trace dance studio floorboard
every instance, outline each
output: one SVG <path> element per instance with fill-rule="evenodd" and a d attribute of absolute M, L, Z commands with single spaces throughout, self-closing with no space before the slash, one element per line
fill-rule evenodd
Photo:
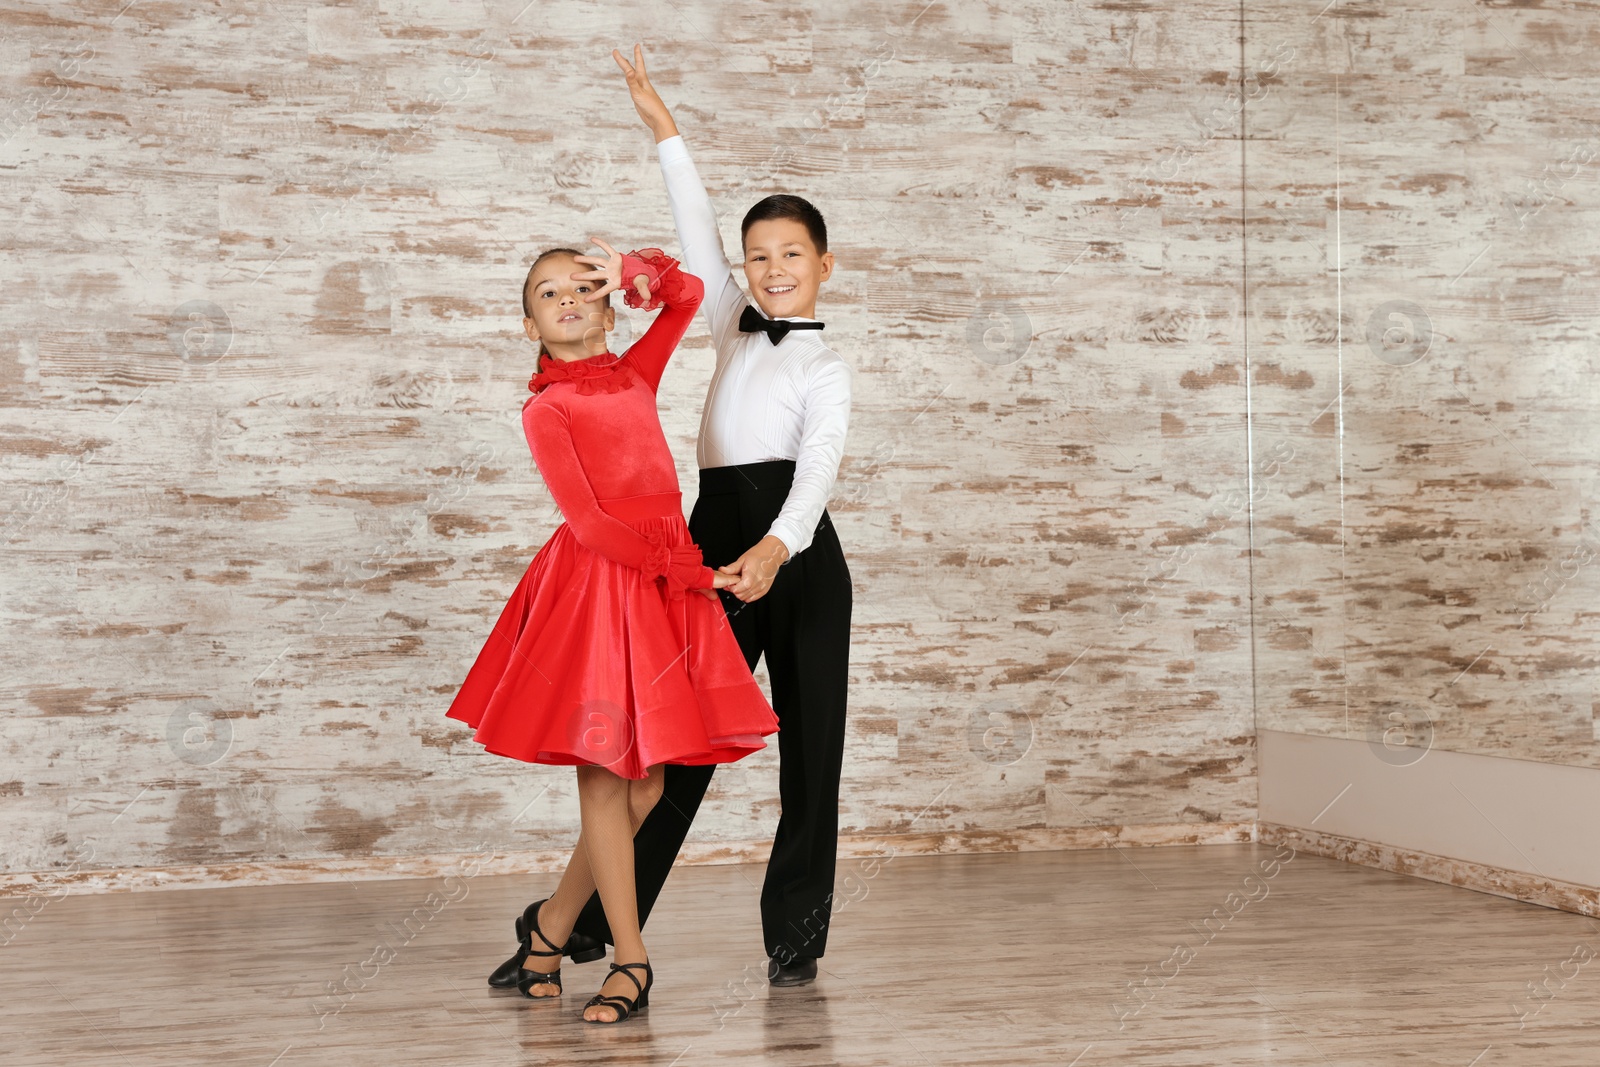
<path fill-rule="evenodd" d="M 605 974 L 603 963 L 565 966 L 566 997 L 538 1003 L 489 989 L 483 979 L 512 949 L 512 916 L 553 884 L 549 877 L 487 877 L 111 894 L 71 894 L 42 908 L 0 948 L 0 1061 L 14 1065 L 225 1064 L 241 1067 L 365 1064 L 849 1065 L 1260 1065 L 1437 1064 L 1464 1067 L 1600 1064 L 1600 922 L 1579 916 L 1302 854 L 1263 875 L 1272 847 L 1238 845 L 849 861 L 840 865 L 840 907 L 820 980 L 810 986 L 776 991 L 765 985 L 757 907 L 760 867 L 693 867 L 676 870 L 646 932 L 658 974 L 650 1009 L 616 1028 L 584 1024 L 576 1015 Z"/>

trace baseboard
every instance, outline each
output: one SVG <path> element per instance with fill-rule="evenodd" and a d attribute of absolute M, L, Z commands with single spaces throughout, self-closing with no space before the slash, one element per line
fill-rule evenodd
<path fill-rule="evenodd" d="M 109 869 L 65 872 L 0 872 L 0 896 L 20 896 L 41 891 L 92 893 L 278 885 L 349 880 L 375 880 L 440 877 L 471 861 L 476 875 L 554 873 L 565 868 L 568 850 L 459 853 Z M 925 855 L 1052 851 L 1126 846 L 1139 847 L 1236 843 L 1253 841 L 1254 824 L 1217 822 L 988 831 L 959 831 L 890 835 L 857 835 L 840 837 L 840 860 L 897 855 Z M 733 842 L 690 842 L 685 845 L 678 862 L 693 865 L 765 863 L 771 846 L 770 840 Z"/>
<path fill-rule="evenodd" d="M 1274 823 L 1261 823 L 1258 827 L 1259 840 L 1265 844 L 1283 844 L 1302 852 L 1380 869 L 1592 917 L 1600 914 L 1600 890 L 1500 867 Z"/>
<path fill-rule="evenodd" d="M 1594 915 L 1600 880 L 1600 826 L 1591 816 L 1600 804 L 1600 768 L 1548 764 L 1506 757 L 1423 748 L 1390 750 L 1379 741 L 1257 730 L 1258 821 L 1279 842 L 1292 828 L 1312 853 L 1586 915 Z"/>

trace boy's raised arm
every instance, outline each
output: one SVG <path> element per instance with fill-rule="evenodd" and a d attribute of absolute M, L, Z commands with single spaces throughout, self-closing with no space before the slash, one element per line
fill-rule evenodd
<path fill-rule="evenodd" d="M 732 338 L 748 300 L 734 278 L 731 266 L 723 247 L 714 209 L 681 136 L 676 134 L 656 144 L 686 268 L 703 279 L 706 290 L 703 306 L 718 354 L 733 351 Z"/>
<path fill-rule="evenodd" d="M 737 330 L 738 321 L 748 300 L 734 279 L 731 264 L 725 253 L 711 201 L 669 111 L 647 79 L 641 45 L 636 45 L 632 65 L 615 49 L 612 54 L 624 72 L 635 108 L 656 137 L 658 154 L 678 234 L 685 269 L 703 280 L 705 291 L 703 306 L 718 354 L 733 350 L 726 335 Z"/>

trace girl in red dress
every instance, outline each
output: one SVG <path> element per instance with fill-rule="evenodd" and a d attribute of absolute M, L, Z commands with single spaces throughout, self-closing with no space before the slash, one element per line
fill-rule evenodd
<path fill-rule="evenodd" d="M 541 349 L 522 419 L 533 458 L 565 520 L 532 559 L 446 715 L 475 727 L 474 738 L 490 752 L 533 763 L 577 766 L 581 833 L 557 890 L 517 922 L 523 953 L 556 962 L 518 972 L 518 989 L 540 1000 L 560 994 L 559 960 L 578 914 L 597 887 L 615 943 L 615 961 L 599 993 L 584 1008 L 587 1022 L 619 1022 L 646 1006 L 653 975 L 638 926 L 633 835 L 661 795 L 663 764 L 729 763 L 762 748 L 779 723 L 750 672 L 715 591 L 737 580 L 704 565 L 683 518 L 678 475 L 656 411 L 656 391 L 664 368 L 703 299 L 703 282 L 656 248 L 622 255 L 596 238 L 606 258 L 553 248 L 537 258 L 524 285 L 525 332 Z M 629 307 L 665 310 L 622 357 L 607 351 L 606 334 L 615 324 L 609 293 L 620 288 Z"/>

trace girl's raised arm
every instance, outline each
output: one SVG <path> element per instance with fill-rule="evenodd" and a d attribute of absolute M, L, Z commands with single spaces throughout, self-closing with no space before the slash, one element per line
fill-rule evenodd
<path fill-rule="evenodd" d="M 678 270 L 678 261 L 656 247 L 621 254 L 599 238 L 591 236 L 591 240 L 608 252 L 605 258 L 581 255 L 574 257 L 576 262 L 595 266 L 590 272 L 573 272 L 573 280 L 592 280 L 604 283 L 582 299 L 591 303 L 614 291 L 621 291 L 628 306 L 636 309 L 653 310 L 663 305 L 667 308 L 626 354 L 630 363 L 655 393 L 667 362 L 685 333 L 703 299 L 704 287 L 699 277 Z"/>
<path fill-rule="evenodd" d="M 701 279 L 680 269 L 678 262 L 658 249 L 647 249 L 624 255 L 623 278 L 636 278 L 640 273 L 649 277 L 644 286 L 648 295 L 642 298 L 636 288 L 623 289 L 624 299 L 629 307 L 651 310 L 660 307 L 664 308 L 643 336 L 630 347 L 626 355 L 634 369 L 648 384 L 653 392 L 657 390 L 666 365 L 688 328 L 703 299 L 704 289 Z"/>

